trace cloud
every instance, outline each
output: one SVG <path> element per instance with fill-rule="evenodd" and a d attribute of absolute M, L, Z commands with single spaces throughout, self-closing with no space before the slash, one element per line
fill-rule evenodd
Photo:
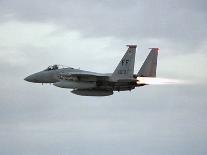
<path fill-rule="evenodd" d="M 128 1 L 123 0 L 118 2 L 105 0 L 99 1 L 92 0 L 88 1 L 54 1 L 30 1 L 22 0 L 17 2 L 9 1 L 1 1 L 2 19 L 4 19 L 8 16 L 19 20 L 54 23 L 69 30 L 76 30 L 87 36 L 93 36 L 97 37 L 110 36 L 120 38 L 128 38 L 125 40 L 140 40 L 148 38 L 156 38 L 168 40 L 175 43 L 175 45 L 182 46 L 194 46 L 198 47 L 203 41 L 206 42 L 206 6 L 206 1 L 200 0 L 195 2 L 193 1 L 174 1 L 170 0 L 164 1 L 154 1 L 148 0 L 143 2 L 134 0 Z"/>

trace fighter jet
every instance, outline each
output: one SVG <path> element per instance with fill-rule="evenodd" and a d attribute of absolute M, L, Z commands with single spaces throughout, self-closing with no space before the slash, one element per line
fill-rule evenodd
<path fill-rule="evenodd" d="M 77 95 L 86 96 L 107 96 L 111 95 L 116 91 L 130 91 L 138 87 L 143 86 L 148 84 L 143 81 L 143 77 L 156 77 L 157 60 L 158 52 L 159 48 L 152 48 L 149 54 L 141 67 L 141 68 L 137 74 L 134 74 L 134 69 L 135 57 L 137 45 L 127 45 L 128 49 L 116 68 L 113 73 L 108 73 L 106 74 L 87 71 L 82 70 L 69 67 L 64 67 L 60 65 L 56 65 L 50 66 L 44 70 L 33 74 L 25 78 L 26 81 L 36 83 L 51 83 L 56 87 L 72 89 L 72 93 Z"/>

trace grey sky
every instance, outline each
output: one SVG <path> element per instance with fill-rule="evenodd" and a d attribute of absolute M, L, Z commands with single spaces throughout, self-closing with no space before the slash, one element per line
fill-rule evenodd
<path fill-rule="evenodd" d="M 38 0 L 34 1 L 22 0 L 17 1 L 9 0 L 0 0 L 0 7 L 0 97 L 0 154 L 9 155 L 23 154 L 21 155 L 52 154 L 92 155 L 99 154 L 132 154 L 155 155 L 175 154 L 202 155 L 207 153 L 206 147 L 207 139 L 206 133 L 207 127 L 207 115 L 206 82 L 207 74 L 206 70 L 207 62 L 207 33 L 206 29 L 207 25 L 207 1 L 203 0 L 193 1 L 189 0 L 177 1 L 179 0 L 154 1 L 150 0 L 142 1 L 128 0 L 112 1 L 106 0 L 70 1 L 62 0 L 42 1 Z M 149 52 L 148 47 L 161 47 L 158 65 L 158 76 L 193 81 L 194 83 L 190 85 L 158 86 L 148 86 L 129 92 L 121 92 L 109 97 L 99 98 L 75 96 L 65 89 L 61 89 L 48 85 L 43 86 L 22 81 L 27 75 L 45 68 L 49 65 L 56 63 L 99 72 L 112 72 L 123 55 L 126 49 L 125 44 L 138 44 L 135 69 L 136 73 Z"/>
<path fill-rule="evenodd" d="M 17 1 L 3 0 L 1 5 L 2 19 L 6 20 L 8 17 L 26 21 L 31 21 L 55 23 L 60 26 L 64 26 L 70 29 L 77 30 L 88 36 L 111 36 L 134 39 L 151 38 L 162 38 L 184 43 L 189 42 L 200 43 L 206 35 L 206 30 L 205 32 L 206 24 L 205 20 L 206 18 L 206 9 L 207 3 L 205 0 L 193 1 L 186 0 L 180 1 L 176 0 L 158 1 L 147 0 L 145 1 L 128 0 L 114 1 L 105 0 L 99 1 L 94 0 L 84 1 L 79 0 L 73 1 L 63 1 L 65 0 L 57 1 L 54 0 L 50 1 L 29 1 L 25 0 Z"/>

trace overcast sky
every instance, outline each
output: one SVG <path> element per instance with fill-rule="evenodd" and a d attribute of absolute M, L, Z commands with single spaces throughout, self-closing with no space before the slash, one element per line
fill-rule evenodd
<path fill-rule="evenodd" d="M 207 154 L 206 144 L 207 140 L 207 101 L 206 97 L 207 75 L 206 67 L 207 63 L 207 0 L 201 0 L 162 0 L 147 0 L 143 1 L 137 0 L 89 0 L 85 1 L 77 0 L 37 0 L 33 1 L 27 0 L 0 0 L 0 122 L 0 154 L 9 155 L 54 155 L 58 154 L 63 155 L 115 155 L 137 154 L 148 155 L 202 155 Z M 108 97 L 82 97 L 71 94 L 69 90 L 47 85 L 33 84 L 22 80 L 28 75 L 41 70 L 53 64 L 59 64 L 99 72 L 112 72 L 127 49 L 126 44 L 138 44 L 136 59 L 135 72 L 137 72 L 149 52 L 149 47 L 157 47 L 161 49 L 159 54 L 157 74 L 159 77 L 172 78 L 191 81 L 191 84 L 163 86 L 146 86 L 130 92 L 120 92 Z"/>

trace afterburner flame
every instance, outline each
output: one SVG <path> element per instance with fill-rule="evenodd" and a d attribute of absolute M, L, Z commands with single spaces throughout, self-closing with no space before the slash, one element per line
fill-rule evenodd
<path fill-rule="evenodd" d="M 181 80 L 173 79 L 164 78 L 148 77 L 137 77 L 137 84 L 147 84 L 158 85 L 173 84 L 184 84 L 185 82 Z"/>

